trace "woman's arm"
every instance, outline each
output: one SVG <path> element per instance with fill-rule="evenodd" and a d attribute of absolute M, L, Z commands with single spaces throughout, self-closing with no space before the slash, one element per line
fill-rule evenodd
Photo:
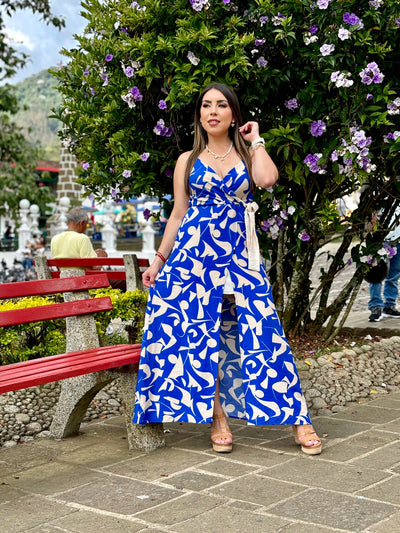
<path fill-rule="evenodd" d="M 160 245 L 158 251 L 164 258 L 168 258 L 172 250 L 180 224 L 188 209 L 189 202 L 189 198 L 185 190 L 185 175 L 186 165 L 190 152 L 186 152 L 178 157 L 174 173 L 174 206 L 165 228 L 163 237 Z M 165 262 L 157 255 L 149 268 L 142 275 L 144 285 L 148 287 L 152 286 L 155 282 L 156 276 Z"/>
<path fill-rule="evenodd" d="M 250 148 L 252 159 L 252 175 L 255 185 L 264 188 L 268 188 L 275 184 L 278 178 L 278 169 L 265 149 L 264 145 L 260 143 Z M 247 141 L 253 144 L 255 142 L 260 139 L 258 122 L 248 122 L 239 128 L 243 138 Z"/>

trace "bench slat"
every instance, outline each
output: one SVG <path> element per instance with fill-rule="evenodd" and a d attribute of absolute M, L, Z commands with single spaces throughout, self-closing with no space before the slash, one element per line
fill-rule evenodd
<path fill-rule="evenodd" d="M 47 294 L 52 294 L 64 292 L 81 291 L 91 289 L 108 287 L 109 283 L 108 276 L 104 273 L 98 273 L 98 276 L 78 276 L 70 278 L 50 279 L 16 282 L 0 284 L 0 298 L 14 298 Z"/>
<path fill-rule="evenodd" d="M 111 347 L 103 347 L 79 352 L 75 352 L 8 365 L 0 368 L 0 393 L 12 391 L 73 377 L 125 365 L 139 363 L 141 344 L 134 345 L 118 345 Z M 40 360 L 40 364 L 35 363 Z"/>
<path fill-rule="evenodd" d="M 53 259 L 48 259 L 47 262 L 50 267 L 69 267 L 112 266 L 124 266 L 124 262 L 123 258 L 109 257 L 101 257 L 97 258 L 75 258 Z M 138 263 L 140 267 L 149 267 L 149 260 L 145 258 L 137 258 Z"/>
<path fill-rule="evenodd" d="M 30 308 L 6 311 L 0 312 L 0 326 L 9 326 L 18 324 L 22 324 L 72 316 L 88 314 L 100 311 L 112 310 L 112 303 L 109 297 L 100 298 L 58 303 Z M 108 287 L 108 278 L 107 285 Z"/>
<path fill-rule="evenodd" d="M 74 267 L 97 266 L 124 266 L 123 258 L 98 257 L 100 258 L 75 258 L 53 259 L 48 259 L 47 262 L 49 266 L 62 267 Z"/>

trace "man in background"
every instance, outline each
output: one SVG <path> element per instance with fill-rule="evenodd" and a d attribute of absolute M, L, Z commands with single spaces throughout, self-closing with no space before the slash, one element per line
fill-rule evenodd
<path fill-rule="evenodd" d="M 71 258 L 86 258 L 107 257 L 107 252 L 102 249 L 94 250 L 91 240 L 85 233 L 89 220 L 88 214 L 83 208 L 75 207 L 70 210 L 67 216 L 67 221 L 68 229 L 60 234 L 54 236 L 51 241 L 51 254 L 54 259 Z M 112 288 L 117 288 L 126 292 L 126 280 L 111 279 L 110 284 Z M 94 267 L 99 269 L 102 267 Z"/>

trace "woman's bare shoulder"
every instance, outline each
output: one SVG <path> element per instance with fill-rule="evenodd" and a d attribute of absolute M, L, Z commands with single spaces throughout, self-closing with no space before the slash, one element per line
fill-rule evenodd
<path fill-rule="evenodd" d="M 177 160 L 177 164 L 186 164 L 189 158 L 192 153 L 192 151 L 186 151 L 179 155 L 179 156 Z"/>

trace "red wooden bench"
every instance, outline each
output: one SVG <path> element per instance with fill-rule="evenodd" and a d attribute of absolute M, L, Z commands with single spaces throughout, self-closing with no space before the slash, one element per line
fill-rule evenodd
<path fill-rule="evenodd" d="M 10 365 L 0 366 L 0 393 L 21 389 L 93 372 L 139 362 L 141 344 L 126 344 L 78 351 L 15 363 Z M 89 314 L 112 309 L 112 304 L 109 297 L 101 297 L 53 304 L 31 308 L 0 312 L 0 326 L 6 326 Z M 0 299 L 16 298 L 39 295 L 79 291 L 110 286 L 106 274 L 97 272 L 96 276 L 80 276 L 68 278 L 19 282 L 0 285 Z"/>
<path fill-rule="evenodd" d="M 123 257 L 100 257 L 98 258 L 88 258 L 48 259 L 47 263 L 50 269 L 55 268 L 59 270 L 51 270 L 51 276 L 55 278 L 60 276 L 60 272 L 59 268 L 76 267 L 85 268 L 85 275 L 98 274 L 100 269 L 93 267 L 119 267 L 118 269 L 102 270 L 107 276 L 109 280 L 126 280 L 126 265 Z M 134 254 L 131 254 L 133 262 L 134 275 L 135 275 L 137 288 L 143 290 L 143 287 L 141 277 L 142 272 L 149 266 L 149 259 L 139 258 Z"/>
<path fill-rule="evenodd" d="M 60 396 L 50 429 L 51 436 L 61 438 L 77 434 L 82 420 L 87 408 L 97 393 L 114 379 L 118 379 L 122 405 L 124 406 L 129 448 L 151 451 L 165 444 L 162 424 L 148 424 L 144 426 L 136 426 L 132 422 L 136 381 L 136 370 L 140 355 L 141 344 L 127 344 L 103 347 L 98 347 L 98 339 L 93 313 L 113 309 L 110 297 L 90 298 L 87 290 L 110 286 L 107 274 L 97 271 L 96 275 L 84 276 L 80 275 L 4 284 L 0 284 L 0 299 L 6 299 L 49 294 L 64 293 L 64 302 L 24 309 L 0 312 L 0 326 L 6 327 L 13 325 L 66 317 L 67 324 L 67 353 L 6 365 L 0 366 L 0 393 L 5 393 L 56 381 L 62 380 Z"/>

